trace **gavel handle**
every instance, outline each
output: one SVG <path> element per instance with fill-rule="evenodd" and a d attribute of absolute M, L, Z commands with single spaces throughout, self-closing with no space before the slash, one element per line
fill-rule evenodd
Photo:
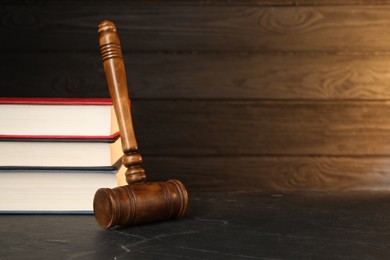
<path fill-rule="evenodd" d="M 134 132 L 132 120 L 131 111 L 126 75 L 121 48 L 119 38 L 114 23 L 105 19 L 99 25 L 98 34 L 99 32 L 99 44 L 105 73 L 110 93 L 117 118 L 121 137 L 122 148 L 124 155 L 122 159 L 123 164 L 128 168 L 126 172 L 126 180 L 128 184 L 143 182 L 146 180 L 146 175 L 144 170 L 141 166 L 142 158 L 138 151 L 138 147 Z"/>

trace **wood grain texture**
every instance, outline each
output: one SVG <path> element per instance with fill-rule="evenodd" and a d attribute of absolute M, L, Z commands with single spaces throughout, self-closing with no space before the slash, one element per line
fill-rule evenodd
<path fill-rule="evenodd" d="M 93 5 L 86 3 L 78 5 L 5 5 L 0 12 L 0 33 L 7 36 L 2 39 L 2 52 L 15 51 L 82 50 L 97 51 L 95 32 L 97 21 L 104 19 L 114 20 L 119 27 L 124 50 L 144 51 L 243 51 L 306 52 L 388 52 L 390 39 L 388 14 L 390 10 L 390 6 L 303 6 L 298 8 L 294 6 L 285 7 L 233 5 L 151 5 L 143 4 Z"/>
<path fill-rule="evenodd" d="M 4 62 L 0 66 L 1 75 L 0 80 L 0 86 L 6 86 L 1 89 L 1 96 L 18 97 L 109 97 L 109 93 L 101 60 L 99 50 L 95 54 L 72 53 L 66 53 L 62 54 L 54 53 L 15 53 L 4 54 Z"/>
<path fill-rule="evenodd" d="M 221 156 L 244 155 L 390 155 L 390 104 L 386 102 L 289 102 L 237 101 L 171 100 L 161 101 L 153 100 L 149 101 L 133 101 L 134 126 L 141 153 L 147 155 L 217 155 Z"/>
<path fill-rule="evenodd" d="M 129 84 L 129 90 L 133 99 L 233 99 L 322 100 L 390 100 L 390 55 L 312 55 L 308 54 L 286 55 L 231 53 L 220 53 L 216 54 L 204 53 L 193 54 L 187 53 L 176 54 L 172 53 L 158 54 L 136 53 L 126 53 L 124 58 Z M 4 63 L 0 67 L 2 74 L 0 85 L 8 87 L 1 91 L 2 96 L 44 96 L 48 95 L 60 97 L 108 97 L 108 92 L 101 63 L 97 53 L 66 53 L 44 54 L 29 53 L 24 55 L 2 54 Z M 18 76 L 23 70 L 23 77 Z M 35 91 L 30 91 L 33 84 Z"/>
<path fill-rule="evenodd" d="M 262 0 L 158 1 L 148 0 L 144 2 L 104 1 L 80 3 L 57 1 L 50 5 L 43 1 L 39 4 L 3 2 L 0 9 L 0 33 L 8 37 L 2 37 L 1 48 L 3 62 L 0 81 L 2 96 L 105 97 L 109 97 L 100 60 L 96 32 L 97 23 L 103 19 L 113 19 L 119 27 L 129 83 L 130 94 L 134 99 L 133 106 L 134 124 L 141 151 L 145 156 L 145 166 L 152 179 L 180 178 L 192 190 L 296 190 L 389 189 L 390 130 L 390 38 L 389 1 L 344 0 L 340 1 L 280 0 L 274 1 Z"/>
<path fill-rule="evenodd" d="M 38 4 L 75 4 L 79 4 L 82 2 L 87 3 L 92 6 L 109 4 L 113 5 L 134 4 L 140 5 L 141 4 L 161 4 L 184 5 L 228 5 L 232 5 L 267 6 L 326 6 L 333 5 L 331 6 L 348 5 L 382 5 L 389 4 L 390 0 L 206 0 L 208 1 L 200 0 L 144 0 L 140 1 L 134 0 L 127 1 L 123 0 L 96 0 L 92 1 L 68 0 L 65 2 L 62 0 L 40 0 Z M 6 0 L 8 1 L 0 1 L 2 5 L 30 4 L 32 3 L 19 0 L 18 1 L 14 0 L 15 1 Z"/>
<path fill-rule="evenodd" d="M 147 170 L 151 179 L 158 180 L 164 180 L 175 177 L 182 179 L 190 191 L 206 191 L 273 190 L 343 190 L 347 189 L 366 190 L 390 190 L 390 157 L 306 157 L 294 156 L 288 157 L 278 156 L 264 157 L 260 156 L 250 157 L 237 156 L 233 157 L 159 157 L 144 157 L 144 165 Z"/>

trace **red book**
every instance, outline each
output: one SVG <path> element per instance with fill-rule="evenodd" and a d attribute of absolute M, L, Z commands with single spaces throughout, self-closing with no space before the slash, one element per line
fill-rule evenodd
<path fill-rule="evenodd" d="M 0 139 L 80 139 L 111 140 L 115 139 L 119 137 L 119 132 L 115 115 L 111 100 L 108 98 L 6 98 L 2 97 L 0 100 Z"/>

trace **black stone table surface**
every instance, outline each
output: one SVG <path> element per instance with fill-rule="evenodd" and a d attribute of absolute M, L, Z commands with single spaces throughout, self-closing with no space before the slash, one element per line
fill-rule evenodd
<path fill-rule="evenodd" d="M 92 215 L 0 215 L 0 259 L 390 259 L 390 192 L 370 192 L 354 191 L 352 192 L 292 192 L 284 193 L 262 192 L 192 192 L 190 199 L 190 208 L 186 218 L 145 225 L 107 230 L 99 228 Z"/>

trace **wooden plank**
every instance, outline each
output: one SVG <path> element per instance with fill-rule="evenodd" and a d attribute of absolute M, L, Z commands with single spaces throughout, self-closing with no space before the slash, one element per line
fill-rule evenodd
<path fill-rule="evenodd" d="M 390 100 L 390 55 L 361 55 L 287 55 L 228 53 L 213 54 L 209 53 L 197 54 L 184 53 L 180 54 L 168 53 L 153 54 L 143 53 L 127 53 L 124 57 L 128 78 L 131 97 L 135 99 L 222 99 L 333 100 Z M 0 85 L 5 87 L 1 90 L 1 96 L 18 96 L 97 97 L 109 96 L 99 53 L 46 53 L 6 54 L 2 55 L 3 62 L 0 66 L 2 73 Z M 30 91 L 33 85 L 35 91 Z"/>
<path fill-rule="evenodd" d="M 80 50 L 97 51 L 96 27 L 100 19 L 111 19 L 116 21 L 124 50 L 141 51 L 256 51 L 291 52 L 311 51 L 320 52 L 373 52 L 388 52 L 390 48 L 389 19 L 390 6 L 303 6 L 298 8 L 294 6 L 286 6 L 206 5 L 143 5 L 137 4 L 99 5 L 86 3 L 81 5 L 4 5 L 0 11 L 0 34 L 8 36 L 2 38 L 2 52 L 15 51 Z"/>
<path fill-rule="evenodd" d="M 168 155 L 178 155 L 182 156 L 207 155 L 229 156 L 238 155 L 345 155 L 390 155 L 390 104 L 386 102 L 284 102 L 242 101 L 164 100 L 136 101 L 133 104 L 134 126 L 142 154 L 159 156 Z"/>
<path fill-rule="evenodd" d="M 108 87 L 107 86 L 99 51 L 94 54 L 74 53 L 17 53 L 3 54 L 3 61 L 0 66 L 1 75 L 0 80 L 1 89 L 0 96 L 19 97 L 109 97 Z"/>
<path fill-rule="evenodd" d="M 76 0 L 67 0 L 66 5 L 74 4 L 75 5 L 79 5 L 86 4 L 94 6 L 99 5 L 108 5 L 106 4 L 117 5 L 129 4 L 138 5 L 152 4 L 154 5 L 158 4 L 183 5 L 237 5 L 262 6 L 324 6 L 357 5 L 383 5 L 390 4 L 390 0 L 206 0 L 208 1 L 200 0 L 148 0 L 136 1 L 114 0 L 109 1 L 105 0 L 84 1 Z M 38 4 L 51 4 L 64 5 L 64 0 L 40 0 Z M 1 1 L 0 5 L 11 5 L 23 3 L 24 4 L 37 4 L 37 3 L 18 1 Z"/>
<path fill-rule="evenodd" d="M 292 190 L 390 190 L 390 157 L 282 157 L 248 157 L 236 156 L 234 157 L 144 157 L 144 165 L 150 180 L 166 180 L 174 178 L 180 179 L 186 185 L 189 190 L 220 191 L 277 190 L 281 191 Z"/>

